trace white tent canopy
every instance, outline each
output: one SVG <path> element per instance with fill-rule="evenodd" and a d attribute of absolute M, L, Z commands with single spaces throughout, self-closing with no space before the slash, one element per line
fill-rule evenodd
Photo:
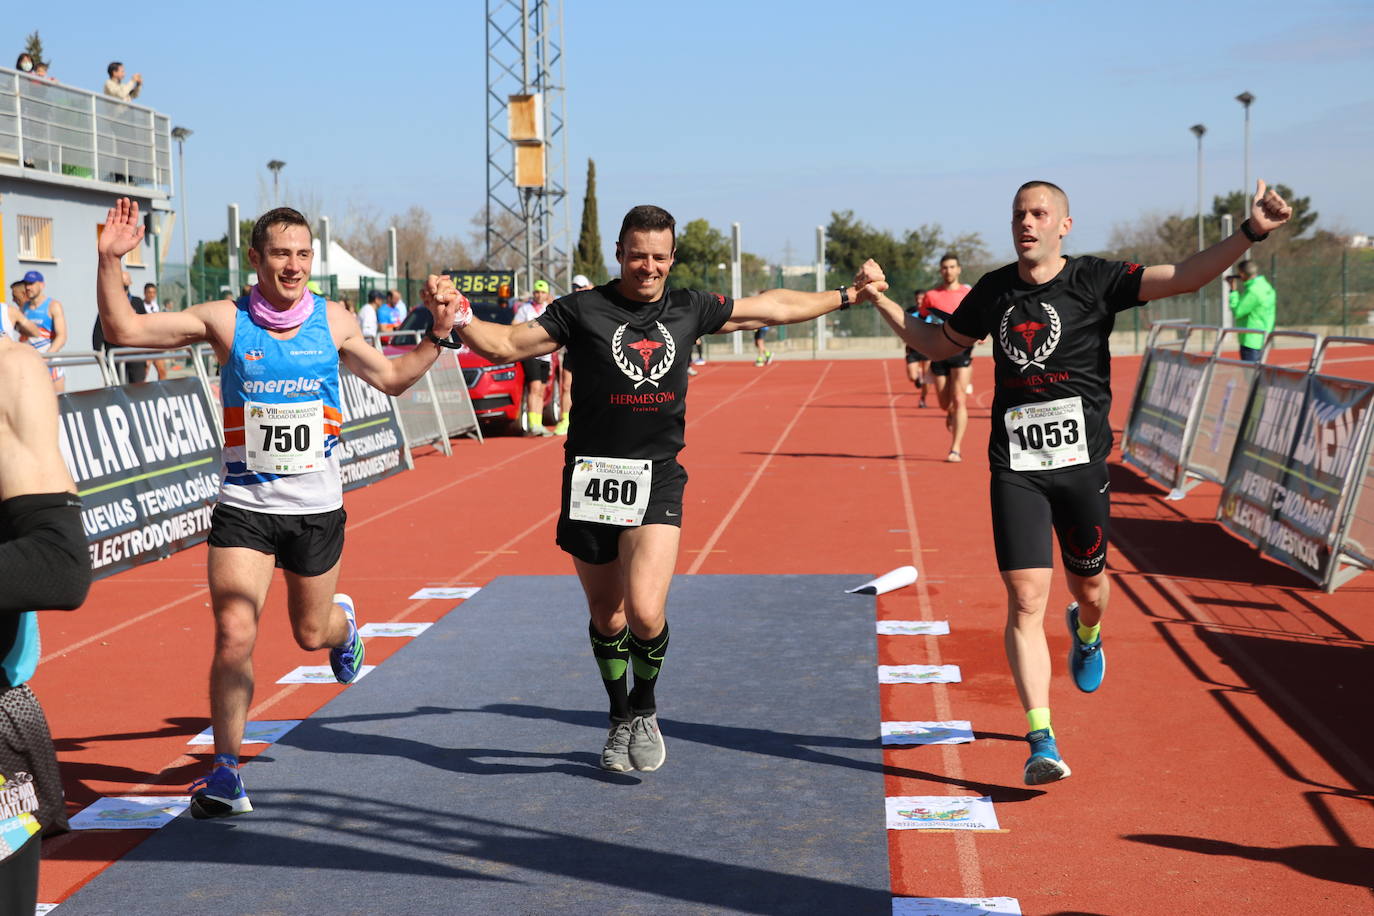
<path fill-rule="evenodd" d="M 365 277 L 384 282 L 386 278 L 384 274 L 361 263 L 337 242 L 330 239 L 328 265 L 321 257 L 319 237 L 312 240 L 315 255 L 314 272 L 318 275 L 332 274 L 337 277 L 337 284 L 340 289 L 357 290 L 360 286 L 360 278 Z"/>

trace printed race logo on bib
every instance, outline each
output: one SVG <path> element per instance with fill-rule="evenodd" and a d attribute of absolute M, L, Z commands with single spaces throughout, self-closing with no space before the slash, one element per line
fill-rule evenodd
<path fill-rule="evenodd" d="M 302 403 L 278 404 L 248 401 L 244 403 L 246 463 L 251 471 L 281 474 L 297 474 L 318 470 L 325 466 L 323 401 L 316 400 Z"/>
<path fill-rule="evenodd" d="M 652 461 L 640 460 L 578 456 L 574 461 L 570 490 L 569 519 L 625 526 L 641 525 L 649 500 L 652 477 Z"/>
<path fill-rule="evenodd" d="M 1086 440 L 1086 431 L 1081 399 L 1075 396 L 1058 400 L 1020 405 L 1006 411 L 1004 421 L 1008 439 L 1010 469 L 1017 471 L 1038 471 L 1088 463 L 1089 455 Z"/>

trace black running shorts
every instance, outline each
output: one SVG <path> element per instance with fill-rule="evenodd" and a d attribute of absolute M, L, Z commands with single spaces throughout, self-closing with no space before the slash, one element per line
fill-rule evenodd
<path fill-rule="evenodd" d="M 1067 571 L 1087 578 L 1105 570 L 1109 524 L 1110 500 L 1108 470 L 1105 461 L 1053 471 L 1027 472 L 993 470 L 990 496 L 995 547 L 999 569 L 1003 571 L 1036 568 L 1053 568 L 1051 526 L 1058 537 L 1063 562 Z"/>
<path fill-rule="evenodd" d="M 521 361 L 524 372 L 525 383 L 534 382 L 548 383 L 551 373 L 551 365 L 550 361 L 536 357 L 531 357 Z"/>
<path fill-rule="evenodd" d="M 301 576 L 314 577 L 329 571 L 338 563 L 343 550 L 346 513 L 342 507 L 330 512 L 301 515 L 288 515 L 254 512 L 235 507 L 218 504 L 212 514 L 209 541 L 211 547 L 243 547 L 274 556 L 278 567 Z"/>
<path fill-rule="evenodd" d="M 562 481 L 561 510 L 557 526 L 556 543 L 563 551 L 585 562 L 598 565 L 613 562 L 619 556 L 619 536 L 629 528 L 625 526 L 572 520 L 568 516 L 571 481 L 573 467 L 570 461 L 565 463 Z M 642 524 L 662 524 L 681 527 L 683 496 L 688 474 L 676 460 L 654 461 L 650 497 Z"/>
<path fill-rule="evenodd" d="M 933 374 L 941 376 L 949 375 L 951 369 L 958 368 L 965 368 L 971 366 L 972 352 L 970 347 L 946 359 L 932 361 L 931 368 Z"/>
<path fill-rule="evenodd" d="M 22 811 L 30 813 L 40 824 L 45 835 L 65 832 L 68 828 L 61 781 L 49 727 L 37 698 L 26 684 L 0 689 L 0 772 L 6 779 L 0 787 L 0 810 L 17 814 Z"/>
<path fill-rule="evenodd" d="M 907 346 L 905 353 L 905 358 L 907 363 L 928 361 L 929 357 L 922 353 Z"/>

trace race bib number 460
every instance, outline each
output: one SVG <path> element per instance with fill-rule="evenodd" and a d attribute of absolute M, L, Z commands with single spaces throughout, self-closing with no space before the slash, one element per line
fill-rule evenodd
<path fill-rule="evenodd" d="M 1083 464 L 1089 461 L 1084 417 L 1081 400 L 1078 396 L 1051 401 L 1021 405 L 1007 410 L 1004 419 L 1008 440 L 1010 469 L 1017 471 L 1038 471 Z"/>
<path fill-rule="evenodd" d="M 246 464 L 251 471 L 281 474 L 296 474 L 319 470 L 325 466 L 324 443 L 323 401 L 284 404 L 245 402 L 244 410 Z"/>
<path fill-rule="evenodd" d="M 577 456 L 574 461 L 570 490 L 569 519 L 625 526 L 641 525 L 649 500 L 652 477 L 652 461 L 640 460 Z"/>

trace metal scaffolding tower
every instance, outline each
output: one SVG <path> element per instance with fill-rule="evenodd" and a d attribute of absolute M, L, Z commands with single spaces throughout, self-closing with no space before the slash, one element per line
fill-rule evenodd
<path fill-rule="evenodd" d="M 512 268 L 520 264 L 520 293 L 527 293 L 536 279 L 545 279 L 559 292 L 571 289 L 571 229 L 567 210 L 566 111 L 564 72 L 562 0 L 486 0 L 487 81 L 487 181 L 485 263 L 490 267 Z M 513 96 L 532 96 L 541 100 L 538 109 L 542 120 L 543 178 L 538 186 L 517 186 L 516 142 L 509 137 L 510 101 Z"/>

